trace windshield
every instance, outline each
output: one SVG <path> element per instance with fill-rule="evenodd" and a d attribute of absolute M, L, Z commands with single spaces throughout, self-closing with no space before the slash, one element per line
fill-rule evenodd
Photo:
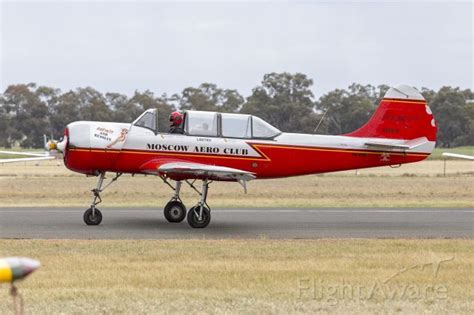
<path fill-rule="evenodd" d="M 152 109 L 147 111 L 140 116 L 133 124 L 136 126 L 146 128 L 152 130 L 154 133 L 156 130 L 156 110 Z"/>

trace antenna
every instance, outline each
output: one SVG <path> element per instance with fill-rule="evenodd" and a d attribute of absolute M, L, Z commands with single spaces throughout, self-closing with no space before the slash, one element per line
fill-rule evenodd
<path fill-rule="evenodd" d="M 317 133 L 316 132 L 320 126 L 328 111 L 329 111 L 329 107 L 323 114 L 321 118 L 313 132 L 313 133 Z"/>

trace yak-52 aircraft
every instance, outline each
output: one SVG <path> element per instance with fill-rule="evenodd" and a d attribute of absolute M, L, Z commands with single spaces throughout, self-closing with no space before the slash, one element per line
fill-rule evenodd
<path fill-rule="evenodd" d="M 63 153 L 65 165 L 72 171 L 98 176 L 98 183 L 93 191 L 93 199 L 90 207 L 84 214 L 84 222 L 89 225 L 99 225 L 102 220 L 102 214 L 96 206 L 101 202 L 100 193 L 109 185 L 103 186 L 106 172 L 116 173 L 111 183 L 124 173 L 157 175 L 174 190 L 174 194 L 164 208 L 164 216 L 170 222 L 181 222 L 185 217 L 192 228 L 204 228 L 209 224 L 211 217 L 210 207 L 206 203 L 209 184 L 213 181 L 237 181 L 245 188 L 248 180 L 294 176 L 391 165 L 391 166 L 420 161 L 426 158 L 434 148 L 437 129 L 434 117 L 424 98 L 416 89 L 406 86 L 399 86 L 387 92 L 369 122 L 354 132 L 337 136 L 285 133 L 272 126 L 260 118 L 250 115 L 195 111 L 184 111 L 183 134 L 162 133 L 157 130 L 157 110 L 151 109 L 146 111 L 132 123 L 120 123 L 81 121 L 71 123 L 65 129 L 64 139 L 55 145 Z M 180 197 L 180 189 L 183 182 L 188 184 L 201 195 L 198 203 L 187 211 Z M 197 180 L 202 180 L 201 192 L 192 184 Z M 170 180 L 176 181 L 172 186 Z"/>

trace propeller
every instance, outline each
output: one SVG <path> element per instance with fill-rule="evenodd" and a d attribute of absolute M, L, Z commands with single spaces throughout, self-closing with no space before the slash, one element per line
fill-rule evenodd
<path fill-rule="evenodd" d="M 52 139 L 48 139 L 46 135 L 44 135 L 44 145 L 45 151 L 49 152 L 56 151 L 62 153 L 64 153 L 65 150 L 67 145 L 67 135 L 65 135 L 61 141 L 56 140 Z"/>

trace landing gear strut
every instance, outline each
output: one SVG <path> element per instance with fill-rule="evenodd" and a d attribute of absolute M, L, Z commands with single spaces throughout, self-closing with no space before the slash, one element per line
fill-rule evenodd
<path fill-rule="evenodd" d="M 194 228 L 205 228 L 209 224 L 211 219 L 210 208 L 207 204 L 206 200 L 209 186 L 210 183 L 208 179 L 203 179 L 202 191 L 200 192 L 201 198 L 198 204 L 189 210 L 187 216 L 187 220 L 189 225 Z M 197 191 L 192 184 L 189 185 Z"/>
<path fill-rule="evenodd" d="M 103 187 L 102 188 L 105 177 L 105 172 L 101 172 L 99 176 L 98 182 L 96 188 L 91 190 L 93 194 L 93 197 L 90 208 L 86 210 L 83 216 L 84 222 L 88 225 L 99 225 L 102 220 L 102 214 L 99 209 L 96 208 L 97 205 L 102 202 L 100 195 L 100 193 L 106 189 L 110 185 L 120 177 L 123 173 L 117 173 L 115 177 L 108 184 Z"/>
<path fill-rule="evenodd" d="M 170 186 L 174 189 L 175 193 L 171 200 L 167 203 L 164 209 L 164 215 L 168 222 L 174 223 L 178 223 L 183 221 L 186 216 L 186 208 L 181 200 L 179 195 L 182 183 L 181 181 L 177 181 L 175 187 Z"/>

